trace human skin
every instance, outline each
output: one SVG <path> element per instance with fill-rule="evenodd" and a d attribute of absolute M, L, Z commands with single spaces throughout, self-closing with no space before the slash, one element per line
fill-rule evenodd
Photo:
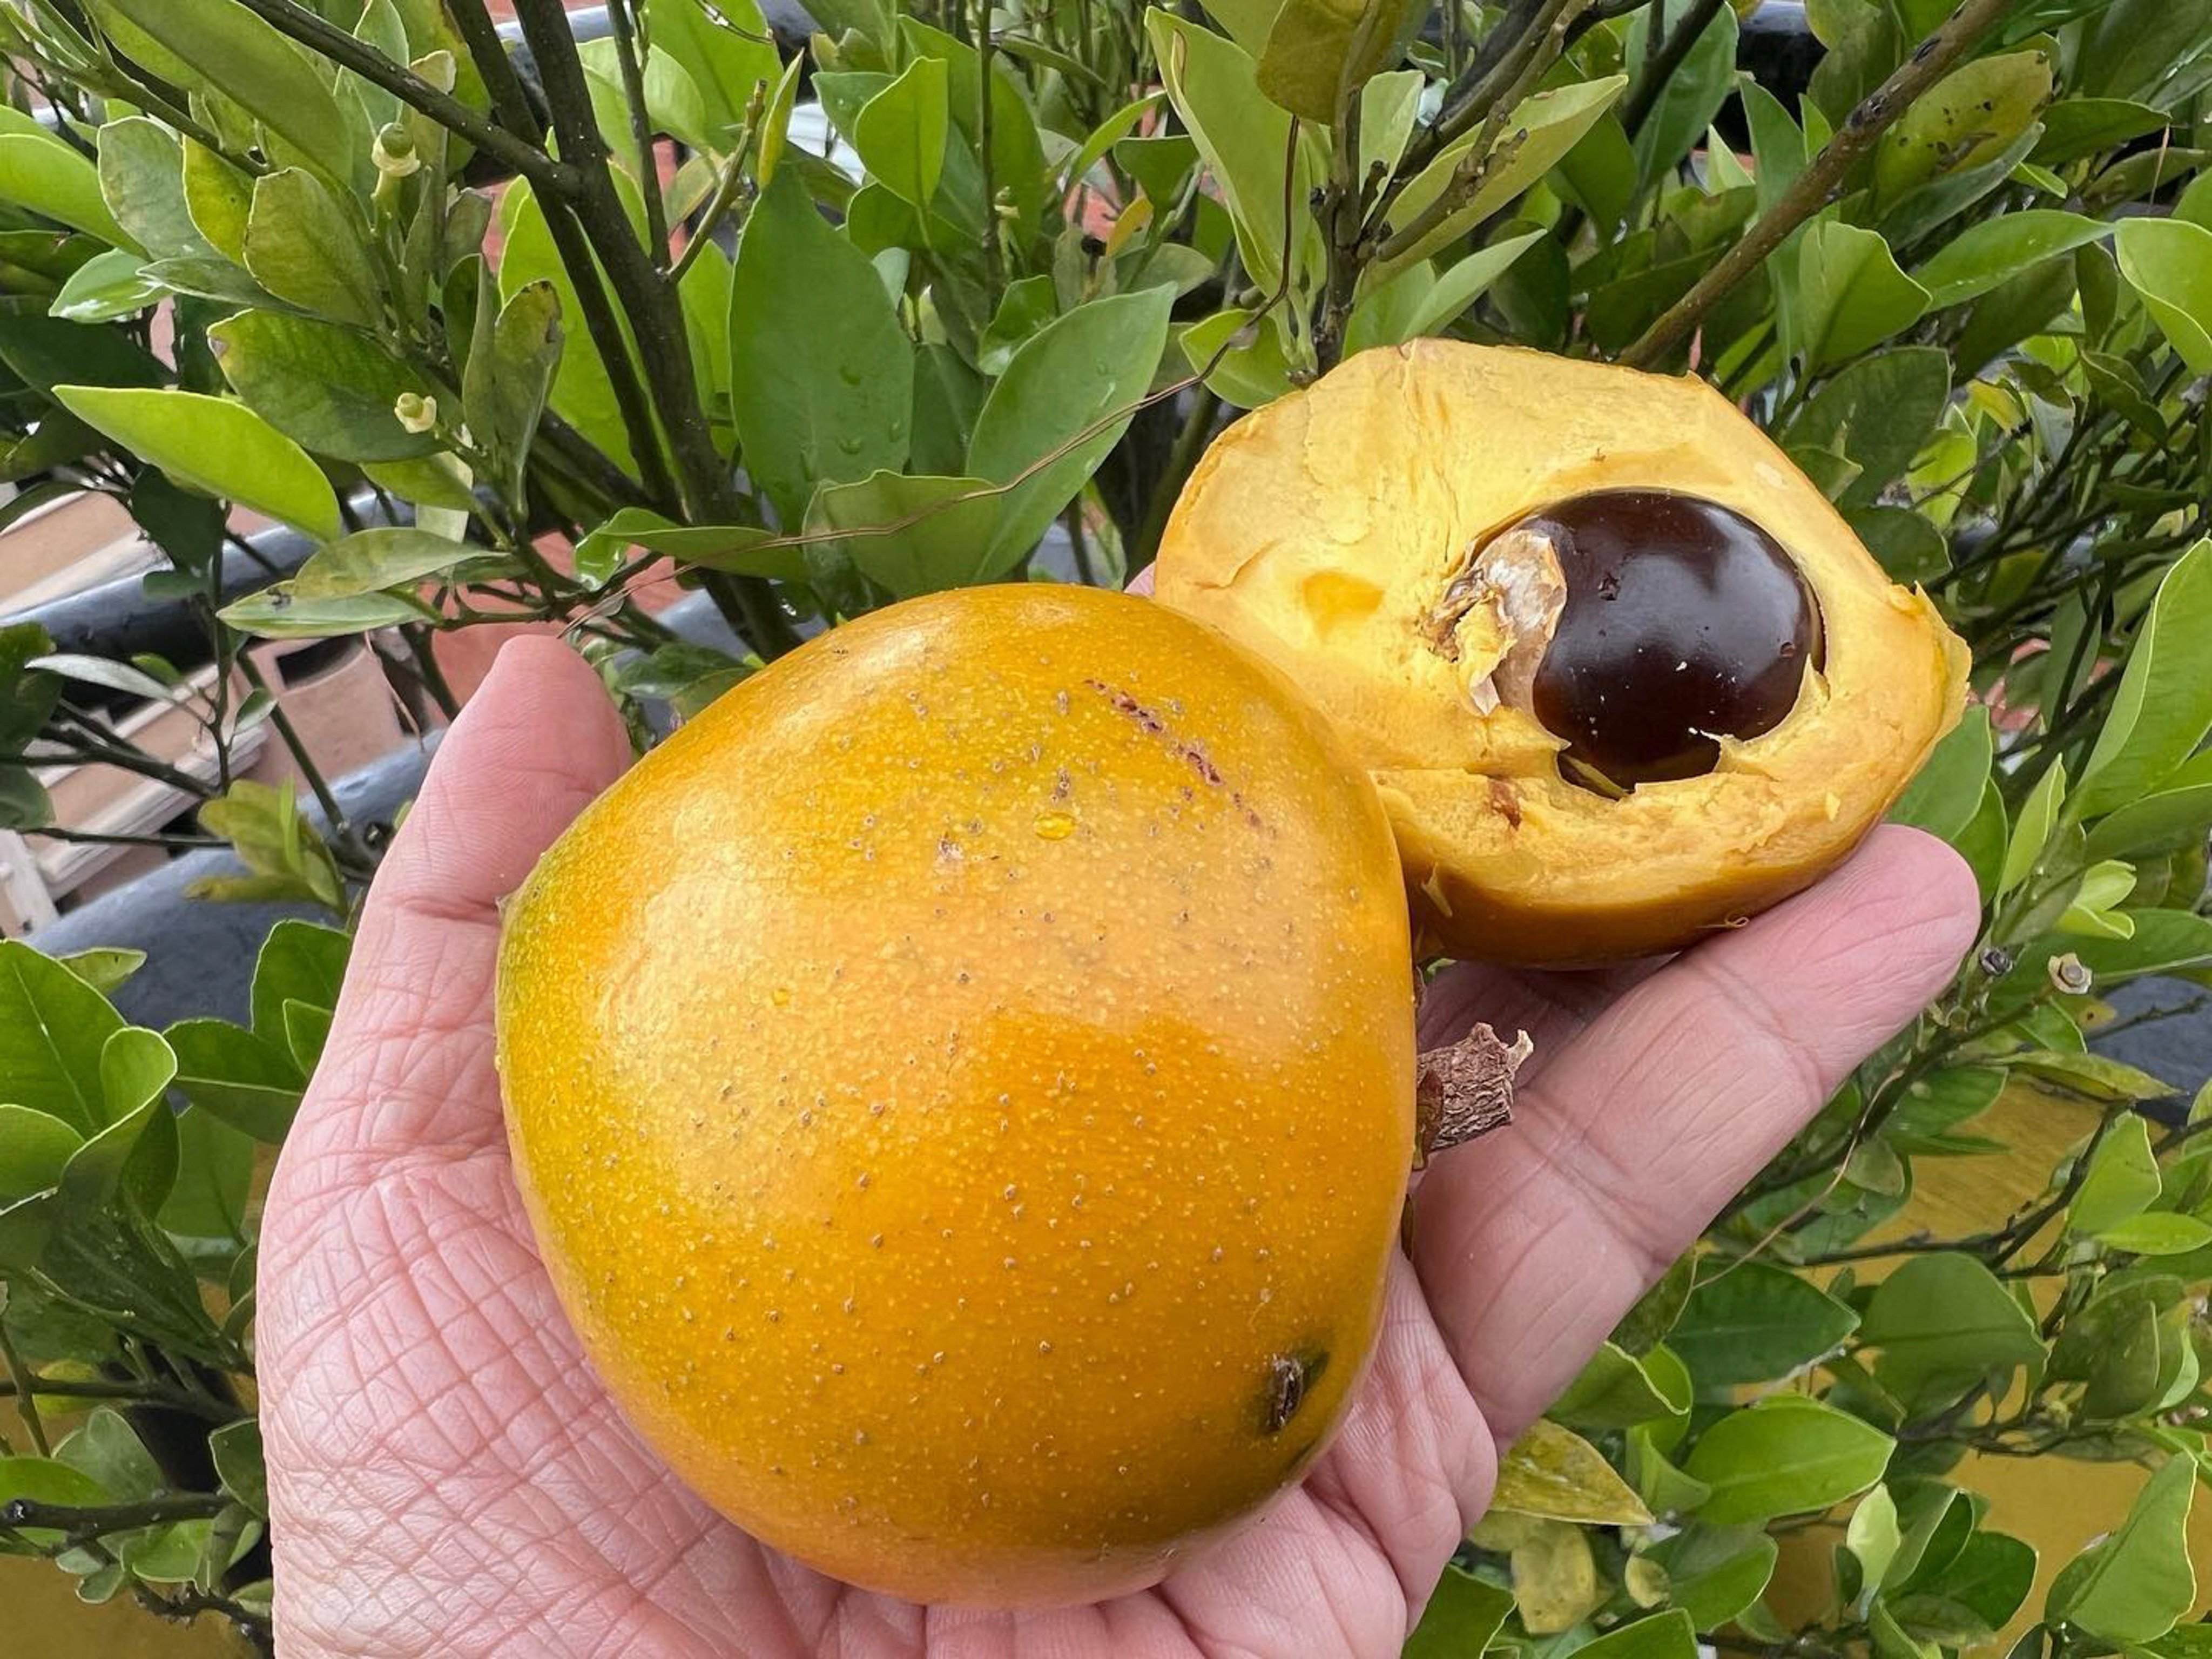
<path fill-rule="evenodd" d="M 1020 1613 L 914 1605 L 846 1587 L 758 1545 L 688 1492 L 629 1429 L 592 1373 L 538 1260 L 514 1182 L 491 1051 L 497 908 L 574 816 L 629 763 L 625 733 L 590 669 L 550 639 L 513 642 L 447 738 L 370 894 L 328 1047 L 276 1170 L 261 1245 L 258 1325 L 280 1652 L 289 1656 L 958 1656 L 960 1659 L 1155 1659 L 1395 1655 L 1452 1551 L 1488 1501 L 1497 1455 L 1573 1377 L 1625 1311 L 1862 1059 L 1942 988 L 1974 936 L 1978 908 L 1972 877 L 1948 848 L 1913 830 L 1887 828 L 1816 889 L 1662 965 L 1574 975 L 1457 967 L 1433 988 L 1421 1011 L 1424 1044 L 1451 1040 L 1476 1018 L 1534 1037 L 1512 1127 L 1439 1158 L 1419 1183 L 1374 1366 L 1334 1446 L 1265 1516 L 1151 1590 L 1091 1606 Z"/>

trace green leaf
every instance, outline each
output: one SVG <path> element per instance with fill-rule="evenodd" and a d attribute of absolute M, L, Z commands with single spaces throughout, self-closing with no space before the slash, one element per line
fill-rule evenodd
<path fill-rule="evenodd" d="M 2100 1241 L 2112 1249 L 2133 1254 L 2154 1256 L 2178 1255 L 2197 1250 L 2212 1243 L 2212 1224 L 2195 1217 L 2154 1211 L 2113 1224 L 2100 1231 Z"/>
<path fill-rule="evenodd" d="M 1819 1510 L 1863 1491 L 1882 1477 L 1894 1443 L 1889 1436 L 1832 1407 L 1801 1395 L 1778 1395 L 1728 1414 L 1705 1431 L 1692 1450 L 1684 1472 L 1712 1489 L 1698 1512 L 1702 1520 L 1721 1524 L 1767 1521 L 1781 1516 Z"/>
<path fill-rule="evenodd" d="M 2140 1115 L 2126 1111 L 2112 1120 L 2089 1155 L 2087 1171 L 2069 1212 L 2068 1225 L 2076 1232 L 2094 1235 L 2147 1209 L 2160 1195 L 2160 1177 L 2147 1123 Z"/>
<path fill-rule="evenodd" d="M 1456 319 L 1535 243 L 1545 239 L 1547 233 L 1537 229 L 1512 236 L 1467 255 L 1440 274 L 1411 314 L 1405 331 L 1394 339 L 1380 340 L 1376 343 L 1398 343 L 1403 340 L 1436 334 Z"/>
<path fill-rule="evenodd" d="M 187 894 L 194 896 L 264 900 L 281 898 L 316 902 L 334 912 L 345 908 L 344 884 L 328 847 L 300 812 L 293 781 L 288 778 L 276 788 L 246 779 L 234 779 L 225 794 L 202 805 L 199 817 L 204 828 L 232 842 L 233 849 L 252 873 L 242 884 L 212 877 L 186 886 Z M 343 605 L 358 601 L 337 600 L 320 602 Z M 238 608 L 233 606 L 222 613 L 228 619 Z"/>
<path fill-rule="evenodd" d="M 1778 1558 L 1778 1546 L 1765 1532 L 1746 1528 L 1728 1528 L 1698 1523 L 1655 1546 L 1650 1554 L 1668 1572 L 1671 1600 L 1689 1614 L 1699 1630 L 1713 1630 L 1736 1620 L 1757 1601 L 1771 1580 Z"/>
<path fill-rule="evenodd" d="M 1005 569 L 1026 555 L 1125 434 L 1164 350 L 1173 291 L 1154 288 L 1088 301 L 1061 316 L 1024 342 L 985 399 L 969 447 L 969 472 L 1001 484 L 1022 479 L 1003 497 L 988 561 Z"/>
<path fill-rule="evenodd" d="M 854 125 L 853 142 L 871 176 L 902 200 L 926 212 L 935 195 L 945 162 L 949 120 L 946 62 L 938 58 L 918 58 L 862 108 Z"/>
<path fill-rule="evenodd" d="M 294 582 L 294 592 L 304 600 L 342 598 L 391 588 L 409 586 L 469 559 L 483 556 L 484 550 L 410 527 L 381 527 L 356 532 L 320 550 L 306 562 Z"/>
<path fill-rule="evenodd" d="M 441 443 L 434 434 L 410 433 L 394 412 L 402 396 L 428 397 L 429 383 L 361 333 L 328 323 L 270 310 L 248 310 L 212 325 L 207 337 L 225 377 L 244 403 L 283 434 L 313 453 L 360 465 L 418 459 L 436 453 Z"/>
<path fill-rule="evenodd" d="M 1235 408 L 1259 408 L 1289 392 L 1291 383 L 1279 331 L 1260 322 L 1250 311 L 1231 308 L 1204 319 L 1179 331 L 1178 348 L 1192 371 L 1205 373 L 1206 387 Z"/>
<path fill-rule="evenodd" d="M 342 530 L 336 496 L 322 471 L 297 445 L 241 404 L 180 390 L 77 386 L 56 386 L 54 394 L 72 413 L 167 473 L 176 482 L 289 523 L 319 539 L 333 539 Z"/>
<path fill-rule="evenodd" d="M 1001 548 L 993 536 L 1002 499 L 983 478 L 902 475 L 885 471 L 855 483 L 822 486 L 809 509 L 808 529 L 854 532 L 870 526 L 903 526 L 884 534 L 851 534 L 836 544 L 861 573 L 901 598 L 996 580 L 1020 562 L 1027 547 Z"/>
<path fill-rule="evenodd" d="M 1844 1545 L 1858 1565 L 1860 1583 L 1869 1588 L 1880 1588 L 1902 1544 L 1896 1504 L 1887 1486 L 1878 1486 L 1870 1490 L 1856 1506 L 1846 1528 Z"/>
<path fill-rule="evenodd" d="M 106 1041 L 125 1024 L 107 1000 L 64 966 L 19 941 L 0 940 L 0 1077 L 12 1102 L 57 1118 L 82 1137 L 94 1133 L 106 1122 L 100 1082 L 100 1055 Z"/>
<path fill-rule="evenodd" d="M 2035 870 L 2056 823 L 2069 787 L 2063 759 L 2054 761 L 2024 801 L 2008 842 L 1996 885 L 2001 895 L 2021 885 Z"/>
<path fill-rule="evenodd" d="M 0 1504 L 18 1498 L 47 1504 L 76 1507 L 100 1506 L 113 1501 L 112 1497 L 97 1480 L 70 1464 L 53 1458 L 0 1456 Z M 55 1547 L 63 1541 L 63 1534 L 52 1528 L 24 1528 L 16 1529 L 27 1544 L 41 1548 Z M 17 1553 L 3 1543 L 0 1543 L 0 1553 Z"/>
<path fill-rule="evenodd" d="M 2195 750 L 2212 727 L 2212 675 L 2204 672 L 2201 643 L 2212 635 L 2212 540 L 2197 541 L 2167 572 L 2130 651 L 2117 696 L 2093 749 L 2074 802 L 2076 813 L 2087 819 L 2147 795 Z M 2208 233 L 2206 252 L 2212 255 L 2212 233 Z"/>
<path fill-rule="evenodd" d="M 578 570 L 591 573 L 593 580 L 605 581 L 630 547 L 643 547 L 686 562 L 734 574 L 802 582 L 809 574 L 805 550 L 758 526 L 693 526 L 679 525 L 649 509 L 623 508 L 586 535 L 577 545 Z"/>
<path fill-rule="evenodd" d="M 2083 854 L 2089 860 L 2126 859 L 2138 861 L 2203 846 L 2212 829 L 2212 781 L 2164 790 L 2119 807 L 2090 828 Z"/>
<path fill-rule="evenodd" d="M 1790 447 L 1808 447 L 1840 453 L 1859 468 L 1858 477 L 1843 495 L 1844 501 L 1872 504 L 1885 489 L 1905 474 L 1950 400 L 1951 383 L 1948 356 L 1937 347 L 1899 347 L 1853 362 L 1827 380 L 1784 428 L 1783 441 Z"/>
<path fill-rule="evenodd" d="M 83 1143 L 83 1136 L 59 1118 L 27 1106 L 0 1103 L 0 1207 L 55 1188 L 69 1159 Z"/>
<path fill-rule="evenodd" d="M 1956 841 L 1974 819 L 1989 781 L 1993 750 L 1992 732 L 1988 711 L 1978 704 L 1968 709 L 1958 726 L 1939 743 L 1889 815 L 1892 821 L 1913 825 L 1949 841 Z"/>
<path fill-rule="evenodd" d="M 1859 1332 L 1861 1341 L 1881 1351 L 1873 1368 L 1876 1379 L 1901 1401 L 1945 1403 L 1977 1383 L 2040 1360 L 2045 1352 L 2033 1319 L 1978 1259 L 1962 1253 L 1946 1252 L 1914 1256 L 1891 1273 L 1874 1291 Z"/>
<path fill-rule="evenodd" d="M 1739 21 L 1733 7 L 1723 5 L 1714 14 L 1678 66 L 1668 75 L 1633 137 L 1637 189 L 1644 190 L 1671 173 L 1706 130 L 1735 87 Z M 1622 46 L 1625 62 L 1643 62 L 1655 12 L 1647 7 L 1633 13 Z"/>
<path fill-rule="evenodd" d="M 245 240 L 252 208 L 253 179 L 216 153 L 188 137 L 183 142 L 182 180 L 188 215 L 202 239 L 219 254 L 240 267 L 245 264 Z"/>
<path fill-rule="evenodd" d="M 2212 374 L 2212 228 L 2179 219 L 2141 217 L 2122 220 L 2115 230 L 2115 246 L 2121 270 L 2139 294 L 2163 333 L 2195 374 Z"/>
<path fill-rule="evenodd" d="M 563 354 L 562 297 L 550 282 L 527 283 L 512 295 L 493 317 L 480 309 L 477 325 L 477 339 L 464 373 L 463 404 L 471 434 L 502 466 L 496 482 L 504 500 L 521 501 L 531 449 L 557 377 Z"/>
<path fill-rule="evenodd" d="M 1481 1655 L 1514 1607 L 1514 1595 L 1509 1591 L 1474 1577 L 1455 1565 L 1448 1565 L 1419 1622 L 1406 1640 L 1401 1659 L 1456 1659 Z"/>
<path fill-rule="evenodd" d="M 1612 1340 L 1630 1354 L 1639 1356 L 1646 1354 L 1665 1340 L 1675 1326 L 1692 1291 L 1698 1265 L 1693 1251 L 1679 1257 L 1622 1318 L 1612 1334 Z"/>
<path fill-rule="evenodd" d="M 1616 1429 L 1680 1414 L 1686 1409 L 1688 1401 L 1672 1399 L 1639 1359 L 1613 1342 L 1607 1342 L 1546 1414 L 1557 1420 L 1583 1429 Z"/>
<path fill-rule="evenodd" d="M 372 482 L 396 497 L 417 507 L 464 514 L 472 514 L 477 505 L 469 470 L 451 454 L 440 454 L 405 462 L 363 463 L 363 471 Z"/>
<path fill-rule="evenodd" d="M 2048 1375 L 2052 1380 L 2085 1382 L 2077 1414 L 2091 1419 L 2118 1419 L 2152 1407 L 2160 1395 L 2160 1307 L 2150 1295 L 2124 1291 L 2100 1296 L 2066 1320 L 2053 1346 Z"/>
<path fill-rule="evenodd" d="M 2001 1534 L 1978 1531 L 1971 1537 L 1965 1550 L 1947 1567 L 1938 1583 L 1889 1598 L 1888 1609 L 1901 1626 L 1917 1637 L 1954 1648 L 1990 1640 L 2006 1626 L 2027 1599 L 2033 1587 L 2037 1563 L 2037 1551 L 2025 1541 Z"/>
<path fill-rule="evenodd" d="M 1261 93 L 1254 58 L 1234 43 L 1158 8 L 1151 7 L 1145 21 L 1170 97 L 1202 155 L 1234 224 L 1240 256 L 1254 283 L 1270 291 L 1283 277 L 1285 168 L 1290 149 L 1290 116 Z M 1291 250 L 1294 267 L 1306 269 L 1318 251 L 1319 235 L 1303 218 Z"/>
<path fill-rule="evenodd" d="M 149 387 L 161 385 L 171 376 L 167 368 L 121 330 L 94 327 L 40 315 L 33 312 L 0 311 L 0 362 L 27 384 L 46 391 L 58 383 Z"/>
<path fill-rule="evenodd" d="M 155 258 L 213 255 L 215 252 L 199 233 L 190 215 L 184 191 L 183 154 L 178 140 L 157 123 L 143 117 L 132 117 L 107 124 L 100 131 L 98 169 L 103 198 L 132 242 Z"/>
<path fill-rule="evenodd" d="M 167 290 L 157 278 L 148 274 L 138 254 L 121 250 L 111 250 L 96 256 L 70 275 L 48 307 L 51 317 L 91 325 L 137 314 L 167 295 Z"/>
<path fill-rule="evenodd" d="M 242 1238 L 255 1157 L 252 1139 L 207 1110 L 192 1106 L 178 1116 L 179 1168 L 176 1180 L 159 1212 L 159 1223 L 167 1231 L 188 1237 L 228 1240 Z"/>
<path fill-rule="evenodd" d="M 1884 1139 L 1901 1153 L 1915 1155 L 1939 1154 L 1948 1149 L 1948 1137 L 1954 1129 L 1991 1108 L 2003 1091 L 2007 1073 L 1995 1067 L 1946 1066 L 1909 1085 L 1881 1133 Z"/>
<path fill-rule="evenodd" d="M 764 190 L 772 180 L 786 144 L 799 82 L 806 66 L 806 55 L 801 52 L 787 64 L 769 100 L 757 141 L 755 173 L 757 186 Z"/>
<path fill-rule="evenodd" d="M 132 1026 L 114 1031 L 101 1048 L 103 1127 L 72 1155 L 62 1174 L 59 1188 L 64 1205 L 82 1212 L 106 1206 L 125 1187 L 147 1214 L 159 1210 L 176 1172 L 176 1139 L 173 1120 L 163 1097 L 176 1072 L 176 1058 L 159 1033 Z"/>
<path fill-rule="evenodd" d="M 2196 1583 L 2188 1551 L 2187 1524 L 2193 1494 L 2195 1464 L 2189 1457 L 2171 1458 L 2148 1480 L 2120 1527 L 2069 1564 L 2052 1583 L 2044 1605 L 2046 1622 L 2065 1624 L 2102 1642 L 2120 1644 L 2154 1641 L 2166 1633 L 2194 1607 Z"/>
<path fill-rule="evenodd" d="M 740 241 L 732 298 L 732 402 L 745 465 L 787 526 L 799 525 L 817 484 L 902 469 L 908 455 L 913 392 L 913 351 L 872 265 L 860 251 L 823 221 L 794 175 L 781 174 L 753 209 Z"/>
<path fill-rule="evenodd" d="M 280 1145 L 298 1107 L 306 1080 L 283 1042 L 266 1042 L 243 1028 L 219 1019 L 198 1018 L 169 1027 L 166 1035 L 179 1061 L 177 1085 L 197 1109 L 259 1141 Z"/>
<path fill-rule="evenodd" d="M 2179 1092 L 2172 1085 L 2138 1069 L 2106 1057 L 2067 1050 L 2032 1050 L 2008 1056 L 2006 1063 L 2015 1071 L 2094 1099 L 2109 1102 L 2138 1102 L 2168 1098 Z"/>
<path fill-rule="evenodd" d="M 94 1409 L 84 1424 L 55 1448 L 55 1460 L 76 1469 L 96 1483 L 110 1499 L 127 1502 L 149 1500 L 167 1485 L 160 1468 L 132 1428 L 114 1408 L 104 1406 Z"/>
<path fill-rule="evenodd" d="M 1492 1510 L 1585 1524 L 1620 1525 L 1644 1524 L 1652 1518 L 1642 1502 L 1595 1447 L 1564 1425 L 1540 1418 L 1501 1454 L 1497 1483 L 1492 1499 Z"/>
<path fill-rule="evenodd" d="M 260 1427 L 256 1419 L 246 1419 L 219 1427 L 208 1436 L 209 1450 L 224 1491 L 259 1516 L 266 1518 L 269 1513 L 265 1465 Z"/>
<path fill-rule="evenodd" d="M 258 955 L 251 988 L 252 1028 L 264 1041 L 282 1043 L 285 1032 L 284 1006 L 291 1001 L 328 1011 L 336 1008 L 351 948 L 350 937 L 339 930 L 298 919 L 285 919 L 273 927 Z"/>
<path fill-rule="evenodd" d="M 1510 149 L 1486 173 L 1471 195 L 1433 230 L 1374 269 L 1381 277 L 1455 240 L 1472 226 L 1492 216 L 1539 182 L 1583 137 L 1625 90 L 1627 77 L 1615 75 L 1534 93 L 1513 109 L 1501 130 L 1498 144 Z M 1459 163 L 1481 138 L 1486 123 L 1448 146 L 1404 187 L 1393 216 L 1408 222 L 1450 188 Z"/>
<path fill-rule="evenodd" d="M 1797 292 L 1803 307 L 1802 341 L 1808 365 L 1816 368 L 1857 356 L 1916 322 L 1929 308 L 1928 291 L 1902 274 L 1887 244 L 1874 231 L 1826 219 L 1812 225 L 1802 234 L 1797 270 Z"/>
<path fill-rule="evenodd" d="M 1093 169 L 1157 107 L 1165 93 L 1154 92 L 1127 102 L 1100 123 L 1079 148 L 1071 151 L 1066 160 L 1054 166 L 1054 175 L 1069 189 L 1086 182 Z"/>
<path fill-rule="evenodd" d="M 125 18 L 260 121 L 264 127 L 335 183 L 349 184 L 366 163 L 366 135 L 344 110 L 317 60 L 235 0 L 203 0 L 186 9 L 169 0 L 98 0 L 97 13 Z"/>
<path fill-rule="evenodd" d="M 1328 126 L 1336 121 L 1340 92 L 1357 91 L 1401 53 L 1407 8 L 1402 0 L 1285 0 L 1273 17 L 1256 59 L 1257 84 L 1274 104 L 1310 121 Z"/>
<path fill-rule="evenodd" d="M 552 408 L 622 467 L 635 476 L 637 466 L 608 368 L 597 343 L 586 332 L 566 344 L 556 374 L 551 399 Z M 502 295 L 512 298 L 538 283 L 550 283 L 558 297 L 562 317 L 585 315 L 572 276 L 555 246 L 543 207 L 526 180 L 509 185 L 501 200 L 501 216 L 507 234 L 497 268 Z M 824 316 L 835 314 L 835 306 L 825 306 Z"/>
<path fill-rule="evenodd" d="M 301 168 L 286 168 L 257 179 L 245 240 L 245 264 L 255 279 L 271 295 L 330 320 L 374 329 L 382 320 L 382 289 L 350 204 L 341 202 L 321 180 Z"/>
<path fill-rule="evenodd" d="M 2169 117 L 2153 106 L 2125 100 L 2068 96 L 2053 102 L 2042 113 L 2043 133 L 2031 155 L 2034 162 L 2054 168 L 2100 151 L 2118 148 L 2132 139 L 2160 131 L 2169 125 Z"/>
<path fill-rule="evenodd" d="M 1747 82 L 1741 88 L 1753 155 L 1758 209 L 1762 214 L 1771 209 L 1805 168 L 1809 156 L 1805 135 L 1773 94 L 1754 82 Z"/>
<path fill-rule="evenodd" d="M 1590 1659 L 1696 1659 L 1700 1650 L 1692 1619 L 1687 1613 L 1677 1607 L 1629 1622 L 1575 1650 L 1577 1654 L 1590 1656 Z M 1725 8 L 1720 15 L 1733 18 Z"/>
<path fill-rule="evenodd" d="M 1668 1341 L 1702 1386 L 1778 1379 L 1838 1346 L 1859 1323 L 1855 1311 L 1786 1268 L 1747 1260 L 1729 1266 L 1697 1285 Z"/>
<path fill-rule="evenodd" d="M 124 947 L 94 947 L 55 958 L 64 966 L 95 990 L 106 994 L 129 980 L 146 963 L 147 952 Z"/>
<path fill-rule="evenodd" d="M 265 639 L 312 639 L 364 633 L 405 623 L 423 621 L 425 613 L 418 604 L 386 593 L 335 599 L 314 600 L 295 599 L 289 582 L 281 582 L 228 605 L 218 613 L 222 621 L 237 630 Z M 218 876 L 198 885 L 198 896 L 258 900 L 276 896 L 269 892 L 238 890 Z"/>
<path fill-rule="evenodd" d="M 1917 99 L 1877 143 L 1874 170 L 1875 197 L 1887 206 L 1938 175 L 1960 173 L 1988 162 L 2003 152 L 2031 124 L 2050 98 L 2053 82 L 2051 61 L 2043 50 L 2028 50 L 1976 58 L 1952 72 Z"/>
<path fill-rule="evenodd" d="M 707 116 L 726 142 L 744 126 L 747 106 L 757 86 L 775 87 L 783 68 L 756 0 L 715 0 L 711 9 L 701 0 L 646 0 L 643 21 L 656 52 L 665 52 L 688 73 L 698 89 Z"/>
<path fill-rule="evenodd" d="M 110 211 L 102 194 L 99 173 L 94 163 L 54 138 L 15 132 L 0 132 L 0 198 L 83 232 L 126 253 L 143 255 Z"/>
<path fill-rule="evenodd" d="M 2113 227 L 2098 220 L 2055 210 L 2032 209 L 2005 214 L 1970 225 L 1949 240 L 1913 273 L 1913 278 L 1929 293 L 1930 309 L 1939 309 L 1977 298 L 2037 264 L 2111 234 Z"/>
<path fill-rule="evenodd" d="M 2203 5 L 2190 0 L 2115 0 L 2114 3 L 2096 8 L 2082 33 L 2074 54 L 2071 83 L 2080 90 L 2098 95 L 2131 98 L 2160 97 L 2167 82 L 2200 46 L 2208 15 Z"/>

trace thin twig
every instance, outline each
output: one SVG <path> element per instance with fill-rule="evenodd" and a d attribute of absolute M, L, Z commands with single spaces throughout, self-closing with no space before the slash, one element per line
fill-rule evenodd
<path fill-rule="evenodd" d="M 241 3 L 281 33 L 331 62 L 353 71 L 550 192 L 565 197 L 579 187 L 576 169 L 483 116 L 367 43 L 293 0 L 240 0 Z"/>
<path fill-rule="evenodd" d="M 646 83 L 629 0 L 609 0 L 608 13 L 626 99 L 629 103 L 632 139 L 637 152 L 640 191 L 643 201 L 650 246 L 657 260 L 665 262 L 668 256 L 670 230 L 659 176 L 657 149 L 646 95 Z"/>
<path fill-rule="evenodd" d="M 1986 31 L 2006 14 L 2013 0 L 1966 0 L 1939 28 L 1919 45 L 1910 58 L 1856 106 L 1807 169 L 1692 287 L 1618 358 L 1626 366 L 1649 368 L 1661 364 L 1731 290 L 1839 192 L 1846 176 L 1886 131 L 1957 64 Z"/>

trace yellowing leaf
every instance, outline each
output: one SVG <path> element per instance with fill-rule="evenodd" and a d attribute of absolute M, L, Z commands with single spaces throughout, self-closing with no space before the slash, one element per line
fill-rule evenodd
<path fill-rule="evenodd" d="M 1569 1429 L 1547 1419 L 1540 1419 L 1502 1455 L 1492 1507 L 1522 1515 L 1594 1524 L 1644 1524 L 1653 1519 L 1649 1510 L 1596 1448 Z"/>

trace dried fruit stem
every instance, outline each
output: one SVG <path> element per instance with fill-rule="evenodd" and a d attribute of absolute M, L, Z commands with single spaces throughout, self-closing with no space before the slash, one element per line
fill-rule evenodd
<path fill-rule="evenodd" d="M 1534 1050 L 1533 1042 L 1524 1030 L 1508 1046 L 1487 1024 L 1477 1023 L 1465 1037 L 1419 1056 L 1417 1091 L 1416 1168 L 1424 1167 L 1433 1156 L 1499 1128 L 1511 1121 L 1515 1075 Z"/>

